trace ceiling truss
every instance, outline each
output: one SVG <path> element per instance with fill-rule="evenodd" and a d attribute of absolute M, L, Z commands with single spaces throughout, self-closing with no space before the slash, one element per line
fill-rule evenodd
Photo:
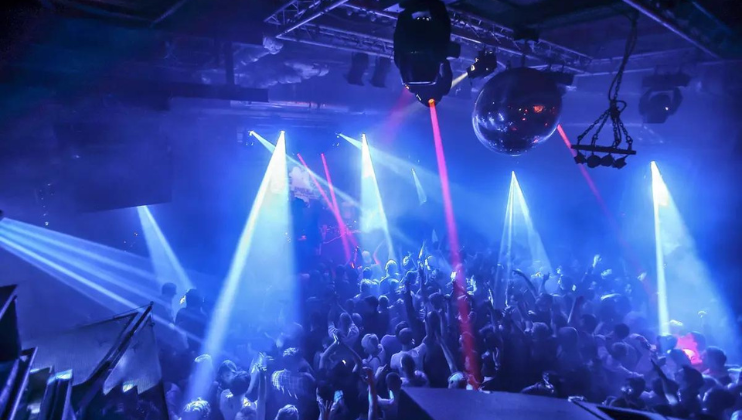
<path fill-rule="evenodd" d="M 495 49 L 504 64 L 520 64 L 567 71 L 578 75 L 605 74 L 614 71 L 620 58 L 597 59 L 546 40 L 520 40 L 514 31 L 496 23 L 469 13 L 449 7 L 452 24 L 452 39 L 463 46 L 461 59 L 467 62 L 474 59 L 476 51 L 486 48 Z M 349 12 L 374 15 L 379 30 L 373 33 L 388 31 L 389 23 L 397 20 L 397 13 L 372 9 L 361 5 L 354 0 L 290 0 L 264 20 L 276 28 L 275 34 L 280 39 L 306 44 L 387 57 L 393 57 L 393 43 L 390 35 L 386 36 L 373 35 L 355 28 L 350 29 L 316 23 L 315 19 L 337 8 L 344 9 Z M 655 10 L 643 10 L 644 14 L 653 13 L 650 17 L 674 32 L 678 33 L 701 50 L 689 49 L 648 53 L 633 60 L 632 71 L 651 70 L 669 62 L 684 63 L 714 63 L 720 55 L 717 47 L 710 46 L 711 38 L 702 39 L 702 35 L 677 23 L 668 24 L 668 13 Z M 723 45 L 732 44 L 728 39 L 730 35 L 721 28 L 715 36 L 717 40 L 725 34 Z M 643 0 L 623 0 L 633 6 L 650 2 Z M 672 16 L 680 18 L 677 11 Z"/>

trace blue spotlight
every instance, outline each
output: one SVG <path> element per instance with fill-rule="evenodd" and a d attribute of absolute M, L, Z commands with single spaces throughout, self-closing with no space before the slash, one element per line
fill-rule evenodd
<path fill-rule="evenodd" d="M 352 145 L 357 148 L 360 149 L 362 148 L 362 142 L 348 136 L 341 133 L 337 135 L 339 136 L 338 137 L 342 138 L 347 141 Z"/>
<path fill-rule="evenodd" d="M 669 199 L 669 194 L 655 162 L 651 162 L 654 220 L 656 270 L 658 301 L 658 317 L 660 333 L 664 335 L 669 334 L 669 314 L 667 298 L 667 289 L 665 273 L 665 267 L 662 234 L 660 224 L 659 208 L 667 206 Z"/>
<path fill-rule="evenodd" d="M 14 233 L 33 240 L 38 246 L 61 253 L 65 252 L 74 256 L 69 258 L 79 260 L 109 270 L 118 270 L 123 275 L 130 277 L 134 276 L 152 281 L 156 279 L 149 260 L 128 252 L 44 228 L 6 218 L 0 226 L 0 235 L 4 233 Z"/>
<path fill-rule="evenodd" d="M 257 299 L 254 306 L 265 300 L 267 287 L 280 290 L 292 287 L 293 257 L 288 239 L 292 230 L 288 194 L 285 136 L 281 133 L 239 239 L 231 264 L 217 299 L 202 351 L 216 357 L 222 353 L 222 348 L 233 310 L 235 302 L 243 287 L 252 289 L 252 293 L 240 297 L 244 307 L 249 308 L 252 304 L 245 302 L 249 298 Z M 263 279 L 246 279 L 250 266 L 261 266 L 267 264 L 272 265 L 270 283 Z M 199 389 L 193 389 L 188 395 L 201 395 Z M 205 382 L 197 378 L 193 383 L 197 385 Z M 253 247 L 256 242 L 259 246 Z"/>
<path fill-rule="evenodd" d="M 0 236 L 10 242 L 21 247 L 25 250 L 33 252 L 35 256 L 39 256 L 55 263 L 55 267 L 59 266 L 83 276 L 89 281 L 98 284 L 106 283 L 108 290 L 118 295 L 144 304 L 150 301 L 159 294 L 159 287 L 153 282 L 133 282 L 131 278 L 125 274 L 113 272 L 112 267 L 103 267 L 88 258 L 78 256 L 71 252 L 48 245 L 43 242 L 11 232 L 0 232 Z M 38 258 L 32 262 L 38 262 Z M 74 287 L 74 284 L 69 284 Z"/>
<path fill-rule="evenodd" d="M 361 186 L 361 231 L 368 232 L 381 230 L 383 234 L 383 240 L 389 254 L 389 258 L 394 258 L 394 253 L 386 215 L 382 201 L 368 144 L 365 135 L 362 135 L 362 142 L 361 165 L 362 169 Z M 371 247 L 365 247 L 368 249 L 375 249 Z"/>
<path fill-rule="evenodd" d="M 522 222 L 522 226 L 525 230 L 525 236 L 532 264 L 532 270 L 541 273 L 550 273 L 552 269 L 549 259 L 540 236 L 534 224 L 522 190 L 514 172 L 511 175 L 515 185 L 514 194 L 514 213 Z"/>
<path fill-rule="evenodd" d="M 390 170 L 405 180 L 409 180 L 409 173 L 406 168 L 412 168 L 421 186 L 435 192 L 429 197 L 425 197 L 442 202 L 442 196 L 438 193 L 440 186 L 440 178 L 437 172 L 433 172 L 411 162 L 393 155 L 377 148 L 369 146 L 369 151 L 374 157 L 376 165 L 380 165 L 384 168 Z M 483 197 L 475 196 L 472 192 L 470 188 L 465 188 L 458 184 L 449 181 L 449 187 L 453 195 L 456 196 L 457 202 L 463 202 L 463 207 L 479 205 L 484 199 Z M 342 134 L 337 135 L 360 149 L 362 148 L 362 142 Z M 415 106 L 414 109 L 420 109 Z"/>
<path fill-rule="evenodd" d="M 412 168 L 412 172 L 413 178 L 415 185 L 419 203 L 421 205 L 427 202 L 427 197 L 414 168 Z"/>
<path fill-rule="evenodd" d="M 506 277 L 508 279 L 513 268 L 512 263 L 512 251 L 513 229 L 513 215 L 515 175 L 512 171 L 511 179 L 506 207 L 500 246 L 500 251 L 498 259 L 498 264 L 504 268 Z"/>
<path fill-rule="evenodd" d="M 325 178 L 310 170 L 299 161 L 290 156 L 287 155 L 286 158 L 289 163 L 309 172 L 323 187 L 329 188 L 329 184 Z M 357 200 L 351 197 L 350 195 L 333 185 L 334 191 L 339 198 L 344 201 L 349 203 L 353 206 L 358 208 L 360 205 Z M 252 135 L 258 139 L 260 143 L 264 145 L 266 149 L 273 153 L 275 146 L 257 133 L 252 131 Z"/>
<path fill-rule="evenodd" d="M 254 131 L 250 131 L 250 135 L 254 137 L 268 150 L 272 153 L 274 152 L 275 148 L 275 146 L 270 142 L 260 135 Z"/>
<path fill-rule="evenodd" d="M 715 286 L 706 264 L 699 257 L 694 240 L 687 228 L 683 219 L 655 162 L 651 162 L 654 221 L 656 269 L 658 301 L 658 319 L 661 334 L 669 333 L 669 321 L 673 319 L 680 320 L 690 329 L 700 329 L 698 311 L 703 310 L 716 319 L 729 319 L 729 310 Z M 730 338 L 735 334 L 731 331 L 717 332 L 716 336 Z M 672 279 L 672 284 L 668 284 L 668 279 Z"/>
<path fill-rule="evenodd" d="M 507 258 L 503 265 L 509 272 L 515 268 L 519 268 L 532 273 L 550 273 L 552 269 L 549 259 L 540 236 L 534 224 L 522 190 L 514 172 L 512 171 L 508 202 L 501 245 L 501 258 Z M 519 252 L 528 252 L 525 256 L 529 258 L 531 263 L 530 267 L 514 267 L 512 261 L 513 246 L 514 240 L 517 245 L 527 246 Z"/>
<path fill-rule="evenodd" d="M 158 280 L 161 284 L 168 282 L 172 282 L 179 286 L 179 290 L 190 290 L 193 286 L 189 278 L 172 249 L 151 212 L 147 206 L 138 206 L 137 210 L 140 220 L 152 263 L 154 269 Z"/>
<path fill-rule="evenodd" d="M 93 301 L 100 304 L 114 313 L 139 309 L 154 299 L 161 292 L 154 282 L 139 283 L 132 282 L 132 276 L 111 271 L 112 267 L 102 267 L 90 259 L 45 243 L 36 239 L 6 230 L 0 229 L 0 247 L 30 264 L 57 280 L 76 290 Z M 158 323 L 157 334 L 176 346 L 185 347 L 185 337 L 198 338 L 173 326 L 170 319 L 165 319 L 156 314 L 152 314 L 153 319 Z"/>
<path fill-rule="evenodd" d="M 99 284 L 63 265 L 57 260 L 48 257 L 30 249 L 19 241 L 8 237 L 4 234 L 0 236 L 0 247 L 13 254 L 32 265 L 40 269 L 51 276 L 76 289 L 94 301 L 100 302 L 109 307 L 114 311 L 127 310 L 141 306 L 113 292 L 108 288 Z M 102 303 L 101 298 L 107 298 L 107 303 L 105 299 Z M 118 307 L 111 305 L 119 305 Z"/>

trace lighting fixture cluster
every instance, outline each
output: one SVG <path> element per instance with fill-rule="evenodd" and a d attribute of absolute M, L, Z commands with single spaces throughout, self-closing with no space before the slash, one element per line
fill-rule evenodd
<path fill-rule="evenodd" d="M 582 133 L 577 138 L 577 143 L 571 146 L 577 152 L 574 159 L 577 164 L 585 164 L 590 168 L 596 168 L 600 166 L 620 169 L 626 166 L 626 157 L 637 154 L 633 147 L 633 139 L 628 132 L 621 118 L 621 114 L 625 109 L 628 103 L 618 98 L 620 88 L 626 65 L 635 47 L 637 39 L 637 21 L 635 17 L 631 18 L 631 27 L 629 35 L 626 41 L 625 52 L 618 70 L 611 83 L 608 90 L 609 107 Z M 610 146 L 601 146 L 597 144 L 601 130 L 609 120 L 612 127 L 613 141 Z M 582 140 L 591 132 L 593 133 L 589 144 L 583 144 Z M 602 157 L 595 153 L 605 153 Z M 625 141 L 626 147 L 621 147 Z"/>
<path fill-rule="evenodd" d="M 467 74 L 470 79 L 481 78 L 487 77 L 497 69 L 497 59 L 494 51 L 488 50 L 481 50 L 475 60 L 475 61 L 467 70 Z"/>
<path fill-rule="evenodd" d="M 626 166 L 626 159 L 629 154 L 623 156 L 615 159 L 612 153 L 621 153 L 624 151 L 615 150 L 607 152 L 609 153 L 601 157 L 592 152 L 589 156 L 585 156 L 580 150 L 575 157 L 575 162 L 578 164 L 586 164 L 590 168 L 595 168 L 600 166 L 607 167 L 612 167 L 618 169 L 620 169 Z"/>

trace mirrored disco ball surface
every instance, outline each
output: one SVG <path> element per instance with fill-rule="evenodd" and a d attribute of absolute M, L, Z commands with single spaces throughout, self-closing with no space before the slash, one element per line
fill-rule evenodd
<path fill-rule="evenodd" d="M 478 139 L 484 146 L 493 151 L 510 155 L 520 155 L 546 140 L 555 130 L 559 120 L 562 106 L 561 95 L 556 83 L 547 75 L 538 70 L 522 67 L 509 69 L 497 74 L 485 84 L 476 101 L 472 117 L 474 130 Z"/>

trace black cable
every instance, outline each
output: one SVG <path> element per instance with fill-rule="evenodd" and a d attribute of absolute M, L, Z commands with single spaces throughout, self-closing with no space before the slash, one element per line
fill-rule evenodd
<path fill-rule="evenodd" d="M 609 101 L 616 101 L 617 99 L 625 69 L 630 57 L 635 49 L 638 37 L 637 34 L 637 18 L 631 18 L 631 28 L 625 46 L 624 54 L 620 66 L 609 87 L 608 96 Z"/>
<path fill-rule="evenodd" d="M 609 86 L 607 95 L 609 102 L 609 107 L 581 134 L 577 137 L 577 144 L 580 144 L 584 137 L 598 124 L 598 128 L 591 137 L 591 146 L 595 148 L 600 133 L 608 120 L 611 120 L 613 132 L 613 139 L 612 148 L 618 148 L 625 137 L 629 150 L 632 150 L 633 141 L 620 118 L 620 115 L 627 106 L 626 102 L 618 99 L 619 92 L 621 87 L 622 81 L 626 66 L 635 48 L 638 39 L 637 20 L 637 15 L 629 17 L 631 24 L 629 34 L 626 41 L 624 52 L 621 62 L 618 69 Z"/>

